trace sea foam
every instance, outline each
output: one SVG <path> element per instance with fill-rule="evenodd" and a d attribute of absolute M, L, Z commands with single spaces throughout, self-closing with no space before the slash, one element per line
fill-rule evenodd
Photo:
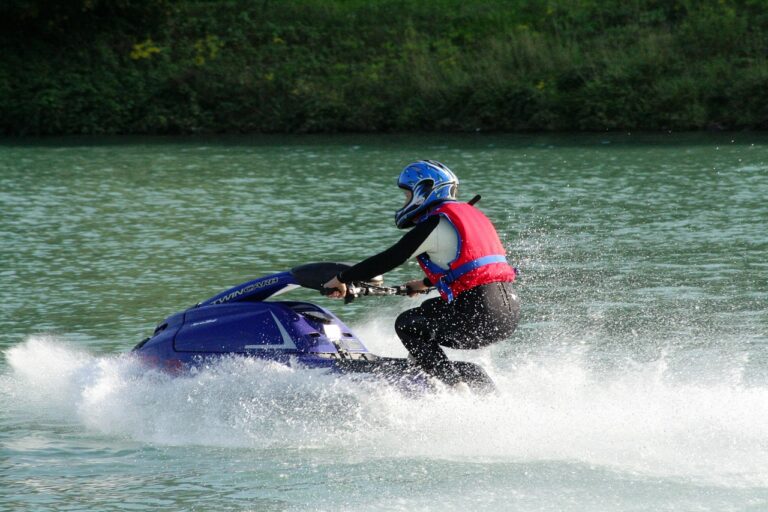
<path fill-rule="evenodd" d="M 49 336 L 33 336 L 4 352 L 8 368 L 0 378 L 0 397 L 7 414 L 34 421 L 44 419 L 74 424 L 97 433 L 163 445 L 194 445 L 265 449 L 331 450 L 359 460 L 380 457 L 417 457 L 449 460 L 515 462 L 564 461 L 608 468 L 615 471 L 735 487 L 768 486 L 768 387 L 731 381 L 683 381 L 670 377 L 664 358 L 615 372 L 601 372 L 588 363 L 583 352 L 529 353 L 498 368 L 490 351 L 478 355 L 498 386 L 498 392 L 482 397 L 462 390 L 440 389 L 435 393 L 413 398 L 377 381 L 363 381 L 252 359 L 228 357 L 182 376 L 173 376 L 144 367 L 131 355 L 94 356 Z M 382 335 L 378 345 L 394 343 L 389 335 Z"/>

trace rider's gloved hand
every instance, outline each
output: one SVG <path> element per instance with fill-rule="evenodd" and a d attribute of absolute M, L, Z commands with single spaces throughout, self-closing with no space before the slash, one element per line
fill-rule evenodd
<path fill-rule="evenodd" d="M 429 287 L 424 283 L 423 279 L 417 279 L 405 283 L 406 288 L 410 297 L 413 297 L 427 291 Z"/>
<path fill-rule="evenodd" d="M 330 289 L 334 290 L 327 295 L 332 298 L 344 298 L 347 293 L 347 288 L 346 284 L 339 281 L 337 277 L 335 277 L 330 280 L 324 284 L 324 288 Z"/>

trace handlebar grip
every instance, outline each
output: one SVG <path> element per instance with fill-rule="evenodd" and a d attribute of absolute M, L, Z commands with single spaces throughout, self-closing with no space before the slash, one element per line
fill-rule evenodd
<path fill-rule="evenodd" d="M 344 303 L 347 304 L 351 302 L 355 299 L 356 295 L 352 286 L 348 286 L 346 295 L 344 297 Z M 336 291 L 341 291 L 337 288 L 328 288 L 323 286 L 320 290 L 321 295 L 326 296 L 330 295 Z"/>

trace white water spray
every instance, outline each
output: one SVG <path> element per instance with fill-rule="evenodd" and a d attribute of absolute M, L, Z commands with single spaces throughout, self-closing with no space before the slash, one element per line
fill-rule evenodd
<path fill-rule="evenodd" d="M 502 371 L 485 362 L 500 391 L 485 397 L 449 390 L 418 398 L 408 398 L 388 386 L 327 375 L 318 370 L 294 369 L 275 363 L 239 358 L 226 359 L 180 378 L 145 369 L 129 355 L 98 357 L 71 348 L 51 337 L 34 336 L 4 353 L 10 370 L 0 378 L 0 393 L 10 413 L 31 418 L 47 418 L 79 424 L 93 431 L 157 444 L 223 446 L 249 448 L 331 449 L 362 458 L 391 457 L 419 457 L 439 459 L 512 462 L 565 461 L 609 468 L 616 471 L 731 486 L 768 486 L 768 386 L 747 387 L 733 382 L 714 384 L 681 383 L 667 377 L 664 360 L 637 366 L 632 370 L 612 375 L 591 371 L 579 353 L 547 357 L 529 355 Z M 387 333 L 380 344 L 390 343 Z"/>

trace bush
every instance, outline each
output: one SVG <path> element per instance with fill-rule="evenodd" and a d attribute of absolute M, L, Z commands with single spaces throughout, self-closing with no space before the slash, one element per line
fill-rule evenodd
<path fill-rule="evenodd" d="M 384 131 L 565 130 L 767 128 L 768 62 L 768 14 L 761 0 L 640 1 L 602 0 L 486 0 L 481 2 L 394 0 L 316 0 L 248 1 L 86 0 L 58 2 L 42 0 L 7 0 L 0 5 L 0 134 L 198 133 Z"/>

